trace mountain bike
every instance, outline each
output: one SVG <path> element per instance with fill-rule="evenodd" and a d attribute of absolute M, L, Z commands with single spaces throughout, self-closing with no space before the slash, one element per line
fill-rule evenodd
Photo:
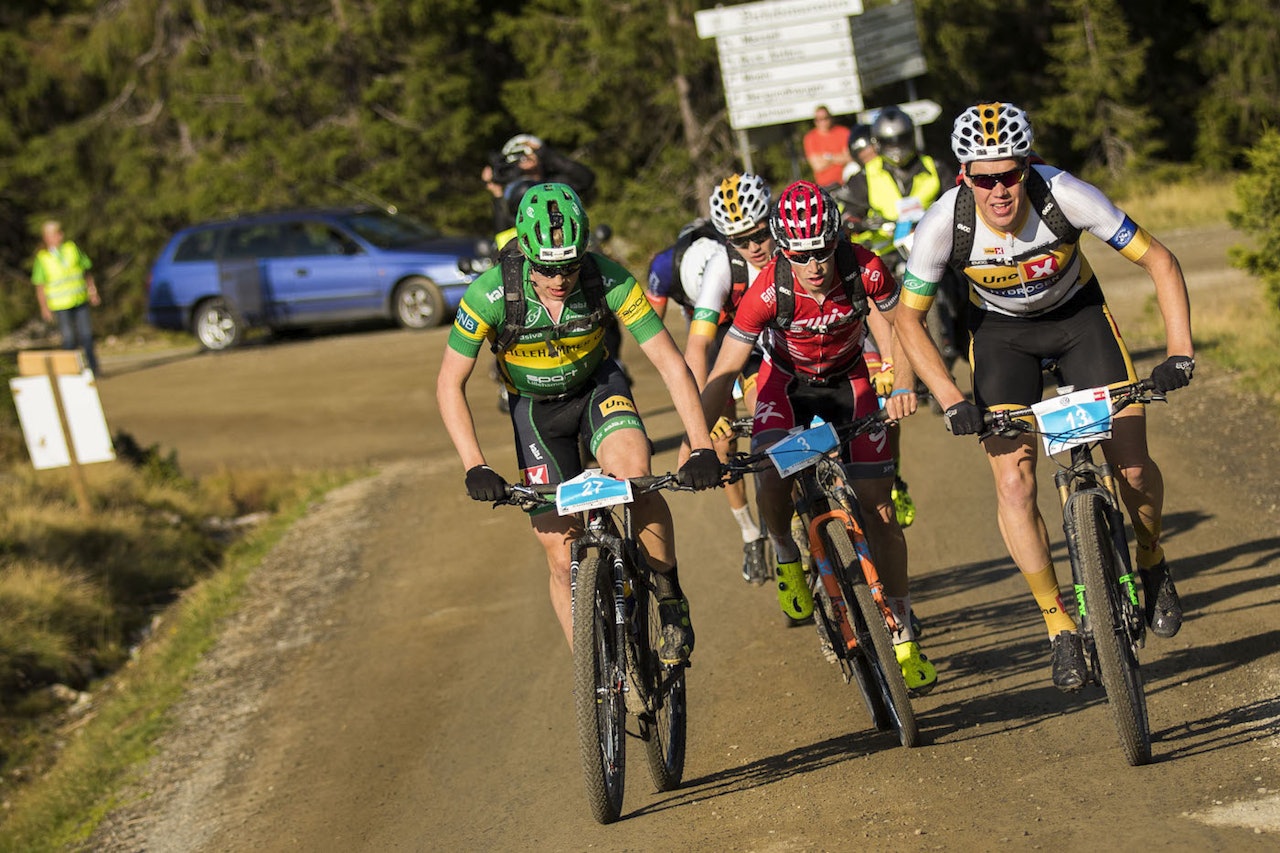
<path fill-rule="evenodd" d="M 808 576 L 815 600 L 815 623 L 825 646 L 838 660 L 846 683 L 856 683 L 876 730 L 895 732 L 902 746 L 913 747 L 919 744 L 919 731 L 889 631 L 897 629 L 865 535 L 859 503 L 839 459 L 839 451 L 856 436 L 884 428 L 886 421 L 883 410 L 837 427 L 829 423 L 792 433 L 763 451 L 752 454 L 732 454 L 725 467 L 730 482 L 772 464 L 783 477 L 794 475 L 795 510 L 806 532 Z M 750 418 L 737 421 L 734 428 L 749 430 Z"/>
<path fill-rule="evenodd" d="M 1151 737 L 1138 651 L 1144 646 L 1146 627 L 1125 532 L 1125 519 L 1115 477 L 1109 463 L 1095 461 L 1094 450 L 1100 441 L 1109 438 L 1112 415 L 1131 404 L 1165 400 L 1148 379 L 1114 388 L 1095 388 L 1071 392 L 1027 408 L 986 412 L 985 419 L 993 433 L 1009 438 L 1028 431 L 1043 436 L 1047 456 L 1069 449 L 1069 464 L 1060 464 L 1054 478 L 1062 506 L 1063 528 L 1071 565 L 1074 595 L 1079 615 L 1079 630 L 1089 664 L 1089 678 L 1105 690 L 1126 758 L 1134 767 L 1151 761 Z"/>
<path fill-rule="evenodd" d="M 573 598 L 574 701 L 580 750 L 589 804 L 594 818 L 603 825 L 617 820 L 621 814 L 625 777 L 626 736 L 638 737 L 644 744 L 651 777 L 659 792 L 678 788 L 684 772 L 687 718 L 685 664 L 665 665 L 658 660 L 660 621 L 652 574 L 633 527 L 630 504 L 636 495 L 664 489 L 685 490 L 673 474 L 616 480 L 593 470 L 558 486 L 508 485 L 508 497 L 499 503 L 531 508 L 553 503 L 562 514 L 582 512 L 585 532 L 570 545 Z M 636 732 L 626 731 L 626 714 L 635 716 Z"/>

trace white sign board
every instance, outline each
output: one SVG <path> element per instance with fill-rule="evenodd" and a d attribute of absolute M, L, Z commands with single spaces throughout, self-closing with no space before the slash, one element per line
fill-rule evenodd
<path fill-rule="evenodd" d="M 32 464 L 37 470 L 69 466 L 71 460 L 48 376 L 24 376 L 9 380 Z M 86 370 L 79 375 L 57 375 L 58 388 L 66 414 L 77 461 L 83 464 L 115 460 L 115 455 L 92 372 Z"/>
<path fill-rule="evenodd" d="M 862 0 L 770 0 L 696 12 L 695 20 L 700 38 L 716 37 L 731 128 L 739 130 L 812 118 L 816 106 L 825 105 L 835 114 L 850 114 L 861 110 L 863 105 L 848 16 L 862 14 Z"/>
<path fill-rule="evenodd" d="M 873 89 L 885 84 L 920 76 L 926 73 L 927 68 L 920 44 L 913 2 L 900 2 L 869 10 L 856 21 L 852 36 L 858 63 L 861 86 L 866 89 Z"/>
<path fill-rule="evenodd" d="M 917 100 L 896 105 L 908 115 L 917 126 L 934 122 L 940 117 L 942 110 L 941 106 L 932 100 Z M 881 108 L 862 111 L 858 115 L 859 122 L 866 124 L 873 123 Z"/>

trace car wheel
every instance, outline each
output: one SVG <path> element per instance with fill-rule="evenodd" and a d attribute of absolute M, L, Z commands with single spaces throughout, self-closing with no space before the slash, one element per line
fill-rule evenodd
<path fill-rule="evenodd" d="M 222 351 L 234 346 L 240 341 L 243 333 L 242 323 L 234 314 L 225 300 L 219 296 L 200 302 L 193 315 L 193 333 L 203 348 L 212 351 Z"/>
<path fill-rule="evenodd" d="M 439 288 L 435 283 L 425 277 L 415 276 L 402 281 L 396 288 L 393 297 L 393 306 L 394 318 L 400 327 L 411 329 L 422 329 L 438 325 L 442 322 L 444 310 L 444 300 Z"/>

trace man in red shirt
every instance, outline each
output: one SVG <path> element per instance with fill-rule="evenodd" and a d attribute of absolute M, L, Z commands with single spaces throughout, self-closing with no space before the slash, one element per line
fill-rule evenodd
<path fill-rule="evenodd" d="M 813 173 L 815 182 L 825 189 L 831 190 L 841 185 L 844 166 L 852 160 L 848 147 L 850 128 L 835 123 L 826 106 L 818 106 L 815 111 L 814 126 L 803 136 L 803 147 L 806 158 Z"/>
<path fill-rule="evenodd" d="M 762 337 L 767 355 L 758 375 L 752 442 L 754 451 L 773 444 L 795 426 L 808 426 L 814 415 L 833 423 L 844 423 L 879 409 L 863 354 L 868 321 L 886 326 L 877 339 L 890 340 L 901 288 L 877 255 L 850 242 L 841 229 L 841 214 L 829 193 L 809 181 L 798 181 L 783 191 L 770 215 L 770 229 L 780 253 L 766 265 L 742 299 L 701 396 L 705 413 L 711 421 L 721 412 L 733 382 L 758 338 Z M 924 693 L 937 683 L 936 669 L 921 652 L 910 623 L 906 544 L 891 497 L 895 465 L 883 430 L 856 438 L 842 453 L 851 486 L 865 512 L 865 531 L 899 627 L 892 637 L 908 688 Z M 757 475 L 757 499 L 776 553 L 779 604 L 787 615 L 798 620 L 812 615 L 813 601 L 790 525 L 793 508 L 790 482 L 770 468 Z M 918 405 L 912 380 L 905 377 L 886 399 L 886 411 L 894 421 L 913 413 Z M 869 311 L 869 299 L 879 311 Z"/>

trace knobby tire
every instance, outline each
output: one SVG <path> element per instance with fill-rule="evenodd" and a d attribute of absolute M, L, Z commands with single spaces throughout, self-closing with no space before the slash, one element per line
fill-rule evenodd
<path fill-rule="evenodd" d="M 1126 758 L 1131 766 L 1145 765 L 1151 761 L 1151 739 L 1141 672 L 1126 630 L 1119 599 L 1122 592 L 1118 581 L 1117 557 L 1106 519 L 1107 507 L 1102 496 L 1094 494 L 1081 496 L 1076 502 L 1075 536 L 1078 562 L 1085 590 L 1085 604 L 1092 631 L 1102 681 Z"/>
<path fill-rule="evenodd" d="M 612 555 L 594 549 L 580 563 L 576 577 L 573 626 L 574 698 L 580 749 L 589 806 L 595 819 L 602 825 L 616 821 L 621 814 L 625 777 L 625 707 L 622 689 L 625 654 L 621 626 L 616 625 Z"/>
<path fill-rule="evenodd" d="M 854 603 L 861 615 L 865 634 L 859 637 L 861 643 L 868 636 L 872 647 L 865 650 L 902 747 L 916 747 L 920 741 L 918 727 L 907 689 L 882 612 L 863 576 L 861 564 L 847 530 L 842 524 L 837 523 L 838 530 L 832 531 L 828 524 L 828 534 L 832 541 L 841 564 L 849 568 L 841 580 L 847 602 L 850 587 L 853 593 Z"/>
<path fill-rule="evenodd" d="M 638 612 L 642 606 L 646 614 L 644 636 L 639 636 L 639 651 L 644 657 L 644 663 L 637 677 L 646 679 L 652 710 L 641 716 L 639 721 L 641 737 L 644 741 L 651 779 L 658 791 L 667 792 L 676 789 L 682 781 L 686 750 L 687 707 L 685 677 L 685 667 L 667 668 L 659 662 L 657 650 L 661 625 L 657 597 L 646 590 L 636 590 Z"/>

